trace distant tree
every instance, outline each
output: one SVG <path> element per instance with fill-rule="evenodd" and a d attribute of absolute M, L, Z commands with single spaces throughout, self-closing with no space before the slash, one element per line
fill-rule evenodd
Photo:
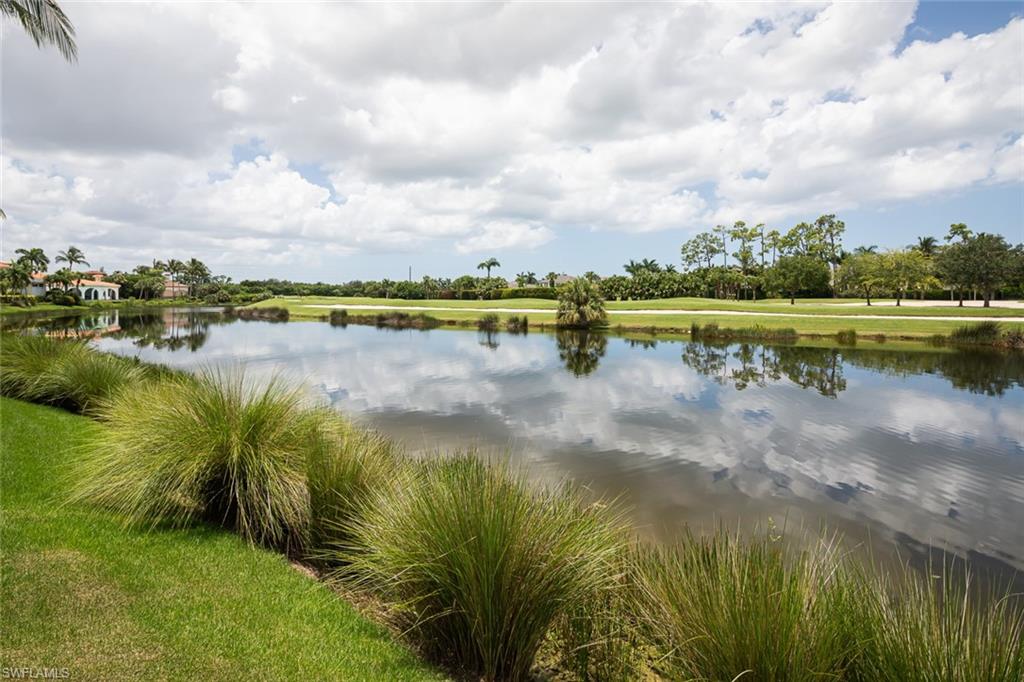
<path fill-rule="evenodd" d="M 768 280 L 774 288 L 783 293 L 788 293 L 792 305 L 798 292 L 823 289 L 829 285 L 829 268 L 820 258 L 807 255 L 792 255 L 779 258 L 775 266 L 768 271 Z"/>
<path fill-rule="evenodd" d="M 63 268 L 53 273 L 49 274 L 45 277 L 45 282 L 49 287 L 58 286 L 65 293 L 74 285 L 78 278 L 78 274 L 69 268 Z"/>
<path fill-rule="evenodd" d="M 708 232 L 698 234 L 683 244 L 681 248 L 681 257 L 683 265 L 689 269 L 696 268 L 711 268 L 713 259 L 725 248 L 722 242 L 715 234 Z"/>
<path fill-rule="evenodd" d="M 901 306 L 901 301 L 907 293 L 918 289 L 933 279 L 930 262 L 924 255 L 915 250 L 893 250 L 881 255 L 882 274 L 882 282 L 886 288 L 895 293 L 897 306 Z"/>
<path fill-rule="evenodd" d="M 31 268 L 25 263 L 19 260 L 0 270 L 0 293 L 7 294 L 19 294 L 29 287 L 31 283 Z"/>
<path fill-rule="evenodd" d="M 760 245 L 759 252 L 761 259 L 761 266 L 763 270 L 766 266 L 766 255 L 767 251 L 765 237 L 765 223 L 760 223 L 754 228 L 758 236 Z"/>
<path fill-rule="evenodd" d="M 878 249 L 878 245 L 862 245 L 855 248 L 853 252 L 854 255 L 873 254 L 877 253 Z"/>
<path fill-rule="evenodd" d="M 482 270 L 486 270 L 486 277 L 489 279 L 491 275 L 491 268 L 497 268 L 501 266 L 500 262 L 496 258 L 492 257 L 478 264 L 477 269 Z"/>
<path fill-rule="evenodd" d="M 42 248 L 19 248 L 14 252 L 20 256 L 17 260 L 34 272 L 46 272 L 50 261 Z"/>
<path fill-rule="evenodd" d="M 754 265 L 754 254 L 752 245 L 759 233 L 759 228 L 747 228 L 745 221 L 736 221 L 733 228 L 729 231 L 729 235 L 732 240 L 740 243 L 739 249 L 732 254 L 740 264 L 742 273 L 747 273 Z"/>
<path fill-rule="evenodd" d="M 556 320 L 558 327 L 585 328 L 603 324 L 607 317 L 603 299 L 597 285 L 584 278 L 578 278 L 560 288 Z"/>
<path fill-rule="evenodd" d="M 190 297 L 196 297 L 199 286 L 210 281 L 210 270 L 203 262 L 195 258 L 192 258 L 184 264 L 184 270 L 182 274 L 183 281 L 188 285 Z"/>
<path fill-rule="evenodd" d="M 545 280 L 550 288 L 554 288 L 556 284 L 556 281 L 560 274 L 552 271 L 545 276 Z"/>
<path fill-rule="evenodd" d="M 772 265 L 774 266 L 776 263 L 777 254 L 782 244 L 782 236 L 779 231 L 773 229 L 766 234 L 767 246 L 771 248 L 772 256 Z"/>
<path fill-rule="evenodd" d="M 835 281 L 836 288 L 842 291 L 856 293 L 864 297 L 868 306 L 871 306 L 871 293 L 884 283 L 884 275 L 881 255 L 870 252 L 852 254 L 843 261 L 836 272 Z"/>
<path fill-rule="evenodd" d="M 955 223 L 950 225 L 949 231 L 945 237 L 945 241 L 950 242 L 957 240 L 963 242 L 968 240 L 972 235 L 972 231 L 963 223 Z"/>
<path fill-rule="evenodd" d="M 166 267 L 166 271 L 173 282 L 177 282 L 179 276 L 185 273 L 186 267 L 184 263 L 174 258 L 167 260 Z"/>
<path fill-rule="evenodd" d="M 918 237 L 916 243 L 909 248 L 915 249 L 927 257 L 931 257 L 935 256 L 938 250 L 938 243 L 936 238 L 931 236 L 925 236 L 921 237 Z"/>
<path fill-rule="evenodd" d="M 516 279 L 517 286 L 521 287 L 525 286 L 538 284 L 538 281 L 534 272 L 526 272 L 517 274 Z"/>
<path fill-rule="evenodd" d="M 982 293 L 985 307 L 989 307 L 992 298 L 997 290 L 1010 283 L 1017 269 L 1016 252 L 1005 240 L 1002 236 L 982 232 L 966 239 L 964 243 L 967 276 L 971 286 Z"/>
<path fill-rule="evenodd" d="M 71 246 L 65 251 L 59 251 L 55 261 L 58 263 L 64 262 L 70 270 L 74 270 L 75 265 L 91 265 L 85 260 L 83 252 L 75 246 Z"/>
<path fill-rule="evenodd" d="M 55 0 L 0 0 L 0 14 L 18 21 L 29 36 L 38 47 L 45 45 L 53 45 L 68 62 L 77 62 L 77 47 L 75 41 L 75 31 L 72 23 Z"/>
<path fill-rule="evenodd" d="M 723 258 L 723 267 L 727 267 L 727 241 L 730 229 L 724 225 L 718 224 L 713 231 L 718 238 L 721 245 L 721 251 Z"/>
<path fill-rule="evenodd" d="M 583 278 L 593 283 L 601 282 L 601 277 L 597 273 L 593 271 L 588 271 L 583 274 Z"/>

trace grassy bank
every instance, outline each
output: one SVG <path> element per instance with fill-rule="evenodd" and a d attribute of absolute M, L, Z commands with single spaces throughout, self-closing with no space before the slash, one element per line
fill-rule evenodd
<path fill-rule="evenodd" d="M 326 588 L 295 569 L 279 554 L 250 545 L 233 534 L 202 524 L 182 530 L 131 531 L 115 516 L 67 504 L 70 453 L 103 430 L 96 422 L 58 410 L 0 397 L 3 538 L 2 549 L 2 636 L 0 666 L 67 667 L 72 678 L 217 679 L 250 677 L 288 679 L 298 671 L 323 679 L 336 679 L 343 670 L 345 679 L 373 681 L 383 679 L 414 680 L 441 679 L 381 629 L 363 618 Z"/>
<path fill-rule="evenodd" d="M 172 306 L 204 305 L 200 302 L 192 302 L 180 299 L 167 299 L 137 300 L 127 299 L 125 300 L 91 302 L 76 306 L 61 306 L 50 303 L 41 302 L 31 306 L 25 307 L 6 305 L 0 306 L 0 316 L 13 315 L 30 315 L 51 316 L 72 315 L 113 309 L 130 308 L 152 308 Z"/>
<path fill-rule="evenodd" d="M 322 568 L 345 591 L 377 606 L 375 613 L 425 656 L 463 678 L 492 680 L 561 679 L 650 679 L 881 680 L 1016 681 L 1024 675 L 1024 607 L 1017 596 L 977 591 L 964 576 L 963 567 L 889 573 L 865 564 L 834 542 L 783 537 L 773 528 L 746 538 L 724 532 L 651 547 L 632 536 L 619 509 L 575 486 L 535 487 L 514 470 L 464 453 L 426 460 L 405 458 L 393 445 L 276 383 L 256 385 L 237 375 L 188 375 L 158 371 L 132 376 L 129 365 L 115 365 L 86 403 L 99 423 L 6 400 L 3 406 L 4 468 L 4 523 L 4 653 L 14 664 L 78 657 L 106 677 L 130 664 L 153 676 L 224 676 L 240 672 L 239 661 L 269 677 L 294 671 L 346 679 L 411 679 L 429 672 L 327 591 L 290 568 L 284 556 Z M 72 354 L 98 352 L 65 341 L 4 338 L 0 353 L 0 390 L 62 405 Z M 291 598 L 299 586 L 306 601 Z"/>
<path fill-rule="evenodd" d="M 795 330 L 800 336 L 830 336 L 851 329 L 863 336 L 883 335 L 895 339 L 916 339 L 949 334 L 965 322 L 934 319 L 906 319 L 907 315 L 921 317 L 963 316 L 968 317 L 1022 317 L 1024 311 L 1008 309 L 964 309 L 931 307 L 899 308 L 854 308 L 832 304 L 811 303 L 794 307 L 776 302 L 755 303 L 704 299 L 666 299 L 657 301 L 612 302 L 607 303 L 609 327 L 615 330 L 687 334 L 692 326 L 713 324 L 721 328 L 748 328 L 754 326 L 775 330 Z M 374 305 L 419 308 L 444 308 L 423 312 L 444 323 L 472 326 L 486 313 L 471 308 L 494 308 L 502 325 L 520 309 L 537 309 L 551 312 L 528 313 L 530 326 L 536 328 L 555 325 L 555 301 L 540 299 L 516 299 L 493 301 L 415 301 L 360 298 L 284 297 L 257 303 L 255 307 L 280 307 L 288 310 L 292 320 L 317 320 L 329 315 L 332 309 L 319 306 Z M 623 310 L 676 310 L 685 311 L 672 314 L 622 314 Z M 748 313 L 773 313 L 763 316 L 699 312 L 709 310 L 724 310 Z M 349 314 L 374 315 L 389 311 L 348 309 Z M 1003 323 L 1006 329 L 1024 329 L 1024 323 Z M 851 316 L 880 314 L 885 319 L 861 319 Z M 814 317 L 814 315 L 833 315 L 837 317 Z"/>

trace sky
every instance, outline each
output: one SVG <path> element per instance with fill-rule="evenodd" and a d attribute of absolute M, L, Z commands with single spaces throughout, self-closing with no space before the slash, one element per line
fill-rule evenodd
<path fill-rule="evenodd" d="M 782 230 L 831 212 L 847 223 L 845 246 L 901 247 L 924 235 L 942 236 L 954 221 L 1024 242 L 1024 5 L 1010 2 L 842 3 L 421 3 L 417 4 L 261 3 L 62 3 L 77 31 L 79 61 L 68 65 L 54 49 L 39 50 L 13 22 L 3 21 L 0 104 L 2 257 L 21 247 L 41 246 L 51 254 L 74 243 L 95 266 L 111 271 L 158 259 L 197 257 L 233 279 L 275 277 L 309 281 L 447 276 L 478 272 L 475 265 L 493 255 L 503 264 L 495 273 L 619 273 L 630 258 L 679 264 L 679 245 L 699 231 L 740 220 Z"/>

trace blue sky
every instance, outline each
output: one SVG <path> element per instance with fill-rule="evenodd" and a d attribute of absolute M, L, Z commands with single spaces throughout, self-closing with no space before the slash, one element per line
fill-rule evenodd
<path fill-rule="evenodd" d="M 1024 31 L 1020 3 L 895 3 L 550 4 L 367 5 L 157 4 L 124 6 L 115 27 L 107 19 L 108 5 L 87 2 L 67 5 L 79 37 L 80 61 L 73 66 L 31 44 L 15 27 L 4 24 L 3 172 L 4 256 L 29 243 L 53 251 L 74 243 L 109 271 L 157 258 L 197 256 L 235 279 L 265 276 L 334 281 L 369 278 L 464 274 L 492 255 L 502 262 L 501 272 L 620 272 L 625 261 L 647 257 L 678 263 L 679 244 L 701 230 L 740 219 L 781 229 L 832 211 L 846 222 L 848 249 L 862 243 L 896 248 L 927 234 L 941 237 L 952 221 L 1024 242 Z"/>

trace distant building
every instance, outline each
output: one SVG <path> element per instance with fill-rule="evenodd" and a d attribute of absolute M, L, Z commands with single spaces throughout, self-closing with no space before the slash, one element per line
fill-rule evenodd
<path fill-rule="evenodd" d="M 577 279 L 575 276 L 564 274 L 562 274 L 555 278 L 554 282 L 556 287 L 569 283 Z"/>
<path fill-rule="evenodd" d="M 174 298 L 185 297 L 188 295 L 189 291 L 188 285 L 170 280 L 165 280 L 162 295 L 161 293 L 162 298 Z"/>
<path fill-rule="evenodd" d="M 107 300 L 119 300 L 119 295 L 120 285 L 95 279 L 89 279 L 83 278 L 75 281 L 74 286 L 79 290 L 82 300 L 86 301 Z"/>
<path fill-rule="evenodd" d="M 73 286 L 78 289 L 83 300 L 119 300 L 120 285 L 103 281 L 96 277 L 96 273 L 103 275 L 102 271 L 92 271 L 87 273 L 80 273 L 80 278 L 75 281 Z M 30 285 L 21 292 L 25 294 L 40 297 L 44 295 L 49 288 L 45 280 L 47 274 L 34 271 L 31 275 Z M 0 261 L 0 269 L 11 267 L 9 262 Z"/>

